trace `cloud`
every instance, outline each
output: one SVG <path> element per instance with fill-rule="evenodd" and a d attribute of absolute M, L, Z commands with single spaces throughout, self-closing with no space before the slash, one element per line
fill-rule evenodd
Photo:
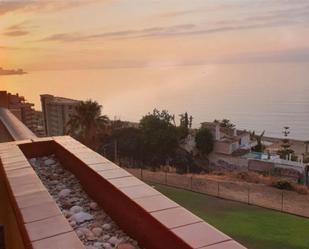
<path fill-rule="evenodd" d="M 309 20 L 309 2 L 300 0 L 297 4 L 291 5 L 289 0 L 282 0 L 283 7 L 271 8 L 271 10 L 265 9 L 266 0 L 256 3 L 259 6 L 265 7 L 253 12 L 251 11 L 247 12 L 243 15 L 239 15 L 236 19 L 228 19 L 228 18 L 198 25 L 192 24 L 185 24 L 166 27 L 153 27 L 142 29 L 121 30 L 113 32 L 106 32 L 94 34 L 72 33 L 60 33 L 51 35 L 40 40 L 43 41 L 70 42 L 80 42 L 107 39 L 133 39 L 150 37 L 157 38 L 179 36 L 190 36 L 205 35 L 214 33 L 235 31 L 240 30 L 245 30 L 266 28 L 300 24 L 307 25 Z M 167 15 L 184 15 L 203 10 L 201 9 L 190 9 L 192 10 L 171 12 Z M 270 0 L 273 6 L 280 6 L 278 1 L 274 0 Z"/>
<path fill-rule="evenodd" d="M 31 23 L 27 20 L 26 20 L 22 22 L 20 22 L 18 23 L 7 27 L 6 30 L 10 31 L 15 30 L 19 30 L 26 27 L 33 27 L 35 26 L 28 24 Z"/>
<path fill-rule="evenodd" d="M 262 13 L 264 14 L 250 16 L 244 19 L 246 21 L 256 22 L 257 21 L 279 21 L 277 20 L 282 21 L 285 23 L 289 21 L 296 21 L 306 23 L 309 19 L 309 2 L 306 2 L 308 3 L 299 6 L 295 6 L 283 9 L 273 10 Z"/>
<path fill-rule="evenodd" d="M 0 50 L 18 50 L 21 48 L 16 47 L 4 46 L 0 46 Z"/>
<path fill-rule="evenodd" d="M 9 36 L 17 37 L 18 36 L 24 36 L 30 33 L 27 31 L 18 30 L 14 31 L 4 32 L 4 35 Z"/>
<path fill-rule="evenodd" d="M 8 13 L 17 11 L 32 12 L 45 11 L 50 12 L 79 7 L 79 6 L 93 3 L 102 1 L 106 1 L 104 0 L 2 0 L 4 1 L 0 1 L 0 15 L 3 15 Z"/>
<path fill-rule="evenodd" d="M 41 40 L 42 41 L 53 41 L 64 42 L 81 41 L 85 39 L 82 35 L 81 35 L 77 33 L 58 33 L 60 34 L 55 34 L 47 37 Z"/>
<path fill-rule="evenodd" d="M 176 35 L 202 35 L 220 32 L 226 32 L 231 31 L 263 28 L 283 26 L 289 25 L 302 24 L 307 25 L 309 20 L 309 6 L 308 1 L 304 2 L 300 1 L 298 5 L 287 8 L 282 9 L 278 9 L 270 11 L 265 11 L 261 14 L 257 13 L 252 14 L 248 14 L 241 18 L 230 20 L 226 19 L 220 20 L 215 21 L 217 22 L 209 23 L 207 28 L 201 28 L 193 30 L 183 32 L 179 32 L 162 34 L 167 36 L 171 35 L 175 36 Z M 291 2 L 286 0 L 282 2 Z"/>
<path fill-rule="evenodd" d="M 44 38 L 39 41 L 75 42 L 81 42 L 94 40 L 107 39 L 131 39 L 151 37 L 153 38 L 183 36 L 190 36 L 205 35 L 214 33 L 235 31 L 240 30 L 246 30 L 264 28 L 279 26 L 296 23 L 299 21 L 295 20 L 291 20 L 284 17 L 276 19 L 272 18 L 264 20 L 261 16 L 261 18 L 255 20 L 255 22 L 248 22 L 241 20 L 242 21 L 237 20 L 233 22 L 227 22 L 221 21 L 219 25 L 214 25 L 208 28 L 198 27 L 197 25 L 191 24 L 178 25 L 169 27 L 155 27 L 138 30 L 123 30 L 114 32 L 110 32 L 87 35 L 82 34 L 78 33 L 61 33 L 52 35 Z M 309 9 L 307 18 L 309 19 Z"/>
<path fill-rule="evenodd" d="M 185 9 L 173 11 L 165 12 L 155 16 L 157 18 L 172 18 L 184 16 L 189 15 L 194 15 L 197 13 L 202 13 L 206 14 L 212 12 L 220 11 L 226 9 L 230 11 L 244 11 L 249 13 L 257 11 L 265 12 L 265 7 L 268 9 L 279 9 L 286 8 L 287 12 L 291 9 L 297 8 L 301 8 L 308 5 L 308 0 L 261 0 L 257 1 L 247 0 L 241 0 L 237 1 L 221 1 L 210 3 L 205 1 L 199 8 L 189 9 L 190 10 Z"/>
<path fill-rule="evenodd" d="M 25 2 L 9 1 L 2 1 L 4 2 L 0 2 L 0 15 L 3 15 L 9 12 L 24 8 L 26 5 L 26 3 Z"/>
<path fill-rule="evenodd" d="M 172 35 L 201 35 L 209 33 L 233 31 L 234 30 L 238 30 L 273 27 L 293 24 L 291 25 L 299 24 L 308 25 L 309 19 L 309 0 L 262 0 L 258 1 L 244 0 L 231 3 L 228 2 L 212 4 L 214 5 L 202 6 L 197 9 L 183 10 L 164 13 L 159 16 L 165 18 L 177 18 L 177 17 L 191 14 L 194 15 L 201 12 L 207 15 L 206 13 L 220 11 L 226 9 L 230 9 L 230 15 L 225 16 L 215 20 L 209 21 L 197 30 L 190 32 L 186 32 L 171 34 Z"/>
<path fill-rule="evenodd" d="M 17 37 L 20 36 L 24 36 L 30 34 L 30 33 L 27 29 L 34 26 L 29 26 L 27 21 L 26 21 L 16 24 L 10 26 L 5 29 L 6 30 L 3 34 L 7 36 Z"/>
<path fill-rule="evenodd" d="M 153 27 L 144 29 L 130 30 L 124 30 L 113 32 L 108 32 L 89 35 L 85 35 L 78 33 L 65 33 L 55 34 L 42 39 L 41 41 L 52 41 L 65 42 L 82 41 L 86 41 L 105 38 L 116 39 L 124 39 L 144 37 L 151 36 L 157 36 L 170 34 L 170 35 L 187 30 L 191 30 L 196 26 L 192 24 L 184 24 L 182 25 L 178 25 L 167 27 Z"/>

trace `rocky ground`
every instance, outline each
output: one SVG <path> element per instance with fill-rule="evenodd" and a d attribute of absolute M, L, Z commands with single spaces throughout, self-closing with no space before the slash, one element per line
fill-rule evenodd
<path fill-rule="evenodd" d="M 78 181 L 73 174 L 63 168 L 54 156 L 46 157 L 30 159 L 30 162 L 43 183 L 53 197 L 60 208 L 63 214 L 67 219 L 87 249 L 139 249 L 137 242 L 126 235 L 98 205 L 87 195 Z"/>

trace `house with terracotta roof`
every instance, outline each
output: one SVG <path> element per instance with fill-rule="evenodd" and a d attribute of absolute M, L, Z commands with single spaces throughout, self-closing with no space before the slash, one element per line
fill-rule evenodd
<path fill-rule="evenodd" d="M 238 130 L 235 128 L 231 128 L 221 127 L 219 123 L 217 122 L 205 122 L 201 123 L 202 128 L 206 128 L 210 130 L 215 138 L 214 152 L 224 154 L 230 155 L 239 150 L 249 150 L 251 147 L 251 143 L 250 134 L 248 131 L 242 130 Z"/>

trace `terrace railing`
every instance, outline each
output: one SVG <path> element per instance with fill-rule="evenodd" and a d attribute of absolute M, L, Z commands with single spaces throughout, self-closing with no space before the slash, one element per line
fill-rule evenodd
<path fill-rule="evenodd" d="M 2 107 L 0 107 L 0 120 L 7 130 L 11 136 L 15 141 L 36 138 L 36 135 L 27 127 L 13 114 L 7 109 Z"/>

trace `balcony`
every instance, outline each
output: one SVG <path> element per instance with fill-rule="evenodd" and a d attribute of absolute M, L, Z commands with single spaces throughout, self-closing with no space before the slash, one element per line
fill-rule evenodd
<path fill-rule="evenodd" d="M 144 183 L 105 158 L 68 136 L 38 138 L 6 109 L 0 109 L 0 119 L 3 127 L 6 131 L 7 138 L 6 142 L 0 144 L 0 182 L 1 188 L 0 196 L 2 204 L 0 210 L 0 224 L 4 224 L 7 248 L 22 248 L 45 249 L 54 248 L 79 249 L 86 248 L 69 223 L 29 162 L 29 158 L 40 158 L 52 155 L 59 161 L 64 169 L 72 173 L 80 183 L 83 190 L 87 193 L 89 197 L 99 205 L 125 233 L 138 242 L 139 246 L 146 249 L 245 249 L 241 245 L 166 197 L 150 186 Z M 0 132 L 5 133 L 4 129 Z"/>

